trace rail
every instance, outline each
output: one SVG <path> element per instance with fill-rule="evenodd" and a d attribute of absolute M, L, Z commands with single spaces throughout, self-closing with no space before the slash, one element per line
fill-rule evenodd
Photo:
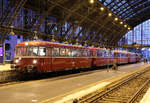
<path fill-rule="evenodd" d="M 141 72 L 136 73 L 136 74 L 131 76 L 124 80 L 116 83 L 112 85 L 111 86 L 106 88 L 102 91 L 98 91 L 92 94 L 88 94 L 87 96 L 81 98 L 76 102 L 72 102 L 75 103 L 97 103 L 98 101 L 98 99 L 101 103 L 105 102 L 106 103 L 110 103 L 107 101 L 109 101 L 113 100 L 113 103 L 116 102 L 122 102 L 123 99 L 124 101 L 124 103 L 133 103 L 133 101 L 135 101 L 138 96 L 145 87 L 148 82 L 149 84 L 150 79 L 149 79 L 144 83 L 143 84 L 138 90 L 135 91 L 137 91 L 134 95 L 130 96 L 132 95 L 128 96 L 125 96 L 121 98 L 120 96 L 113 96 L 111 95 L 110 94 L 114 91 L 117 90 L 115 91 L 119 90 L 120 87 L 123 86 L 128 83 L 128 82 L 133 80 L 143 74 L 149 71 L 149 68 Z M 111 96 L 109 98 L 109 94 Z M 128 102 L 125 102 L 126 101 Z"/>
<path fill-rule="evenodd" d="M 150 79 L 148 79 L 139 89 L 129 100 L 127 103 L 134 103 L 136 99 L 140 94 L 146 87 L 147 85 L 150 81 Z"/>

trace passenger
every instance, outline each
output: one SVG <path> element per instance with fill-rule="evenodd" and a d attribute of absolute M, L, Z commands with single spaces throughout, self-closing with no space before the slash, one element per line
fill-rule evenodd
<path fill-rule="evenodd" d="M 144 59 L 144 63 L 147 63 L 148 60 L 145 58 Z"/>
<path fill-rule="evenodd" d="M 117 61 L 117 59 L 114 59 L 113 64 L 112 70 L 113 69 L 114 70 L 118 70 Z"/>

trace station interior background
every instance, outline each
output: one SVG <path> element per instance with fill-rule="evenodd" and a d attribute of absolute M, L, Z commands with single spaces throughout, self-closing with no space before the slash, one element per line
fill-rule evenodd
<path fill-rule="evenodd" d="M 150 30 L 150 19 L 146 21 L 145 21 L 142 23 L 133 28 L 120 39 L 120 43 L 119 41 L 118 44 L 131 45 L 136 45 L 134 44 L 141 45 L 150 45 L 150 34 L 149 36 Z M 10 35 L 8 34 L 5 40 L 5 55 L 6 53 L 5 61 L 9 61 L 13 60 L 14 56 L 15 45 L 20 42 L 28 40 L 32 40 L 32 39 L 24 37 L 21 34 L 17 35 Z M 34 21 L 34 20 L 38 14 L 31 10 L 27 10 L 26 8 L 21 8 L 21 9 L 13 24 L 13 27 L 17 28 L 24 29 L 28 28 L 30 26 L 27 21 L 27 18 L 30 22 Z M 59 29 L 56 25 L 52 31 L 51 29 L 50 31 L 49 25 L 51 25 L 55 24 L 56 20 L 57 19 L 53 17 L 49 17 L 45 22 L 50 22 L 48 25 L 42 24 L 41 29 L 37 32 L 49 32 L 52 34 Z M 146 47 L 142 47 L 144 48 L 137 48 L 127 49 L 130 51 L 142 53 L 143 58 L 145 58 L 149 59 L 150 57 L 150 48 Z M 0 17 L 2 17 L 3 16 L 5 11 L 6 11 L 7 7 L 10 2 L 9 0 L 0 0 Z M 64 26 L 62 27 L 60 32 L 63 33 L 65 33 L 65 31 L 70 24 L 66 22 Z M 1 58 L 3 56 L 2 43 L 0 46 L 0 54 Z M 81 28 L 83 27 L 77 27 L 79 28 L 75 31 L 76 35 L 77 35 Z M 110 2 L 110 0 L 106 0 L 104 3 L 104 5 L 108 5 L 106 4 Z M 82 34 L 83 33 L 79 34 L 82 35 Z M 48 28 L 49 28 L 49 29 L 45 29 Z"/>

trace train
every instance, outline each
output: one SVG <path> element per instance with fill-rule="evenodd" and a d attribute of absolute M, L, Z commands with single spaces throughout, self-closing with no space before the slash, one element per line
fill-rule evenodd
<path fill-rule="evenodd" d="M 88 68 L 102 66 L 109 65 L 113 65 L 114 61 L 115 59 L 117 63 L 118 64 L 122 64 L 139 62 L 141 58 L 139 54 L 131 52 L 119 50 L 112 50 L 100 48 L 90 47 L 86 47 L 77 45 L 73 45 L 58 43 L 51 42 L 45 41 L 25 41 L 20 43 L 19 42 L 16 46 L 15 51 L 14 63 L 11 66 L 12 69 L 23 72 L 48 72 L 57 71 L 74 69 L 83 68 Z"/>

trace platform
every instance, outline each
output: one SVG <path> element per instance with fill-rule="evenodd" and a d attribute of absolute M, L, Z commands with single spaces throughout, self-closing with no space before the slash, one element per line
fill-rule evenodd
<path fill-rule="evenodd" d="M 150 88 L 149 88 L 146 93 L 143 97 L 141 101 L 139 102 L 142 103 L 150 103 Z"/>
<path fill-rule="evenodd" d="M 10 65 L 11 64 L 7 64 L 3 65 L 0 65 L 0 72 L 3 71 L 7 71 L 11 70 Z"/>
<path fill-rule="evenodd" d="M 140 63 L 136 64 L 133 64 L 121 66 L 119 67 L 119 71 L 115 71 L 109 70 L 109 73 L 107 69 L 97 70 L 88 72 L 82 75 L 73 74 L 76 76 L 67 77 L 59 79 L 53 80 L 55 79 L 49 79 L 33 81 L 23 83 L 19 84 L 12 85 L 3 87 L 0 87 L 0 102 L 3 103 L 63 103 L 64 101 L 68 101 L 75 98 L 79 98 L 81 96 L 96 90 L 122 77 L 127 75 L 128 74 L 147 67 L 150 67 L 150 64 L 147 64 Z"/>

